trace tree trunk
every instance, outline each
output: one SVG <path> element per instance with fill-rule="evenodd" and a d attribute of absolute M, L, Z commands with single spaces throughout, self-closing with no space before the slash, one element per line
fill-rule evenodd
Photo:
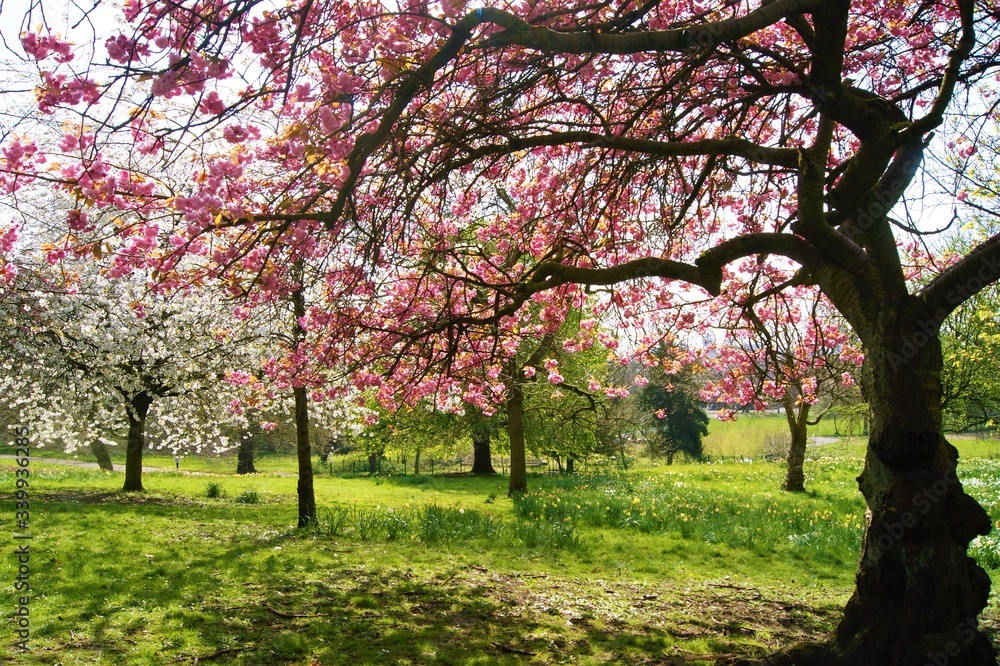
<path fill-rule="evenodd" d="M 414 474 L 419 476 L 420 472 L 420 458 L 421 452 L 418 448 L 415 453 L 414 466 Z"/>
<path fill-rule="evenodd" d="M 964 492 L 956 473 L 957 451 L 944 438 L 941 425 L 940 348 L 938 338 L 917 327 L 882 328 L 879 335 L 864 337 L 866 355 L 863 383 L 872 411 L 871 433 L 863 472 L 858 481 L 868 509 L 855 591 L 846 608 L 836 636 L 842 664 L 856 666 L 924 666 L 928 664 L 955 666 L 995 666 L 996 660 L 991 642 L 979 631 L 977 617 L 987 602 L 991 579 L 967 554 L 968 544 L 977 536 L 990 532 L 991 520 L 979 504 Z"/>
<path fill-rule="evenodd" d="M 506 404 L 510 447 L 510 462 L 509 497 L 527 491 L 526 461 L 523 416 L 523 393 L 520 385 L 515 382 L 511 387 Z"/>
<path fill-rule="evenodd" d="M 302 384 L 293 387 L 295 414 L 298 473 L 297 491 L 298 499 L 298 527 L 307 527 L 314 521 L 316 514 L 316 504 L 314 491 L 308 407 L 308 388 Z M 302 322 L 306 314 L 305 296 L 303 290 L 303 264 L 301 258 L 294 264 L 294 271 L 298 280 L 298 287 L 291 295 L 294 317 L 293 334 L 297 350 L 305 339 L 305 333 Z"/>
<path fill-rule="evenodd" d="M 381 455 L 377 453 L 370 453 L 368 456 L 369 473 L 374 476 L 378 473 L 379 469 L 379 462 Z"/>
<path fill-rule="evenodd" d="M 490 443 L 491 445 L 491 436 L 492 424 L 487 424 L 475 426 L 472 430 L 472 436 L 474 451 L 474 456 L 472 468 L 472 474 L 478 476 L 489 476 L 496 475 L 496 472 L 492 465 Z"/>
<path fill-rule="evenodd" d="M 574 474 L 574 465 L 575 459 L 572 457 L 567 457 L 566 468 L 566 474 Z"/>
<path fill-rule="evenodd" d="M 145 446 L 145 427 L 148 411 L 152 403 L 152 399 L 146 392 L 141 392 L 131 398 L 128 410 L 128 428 L 125 469 L 125 476 L 123 491 L 130 492 L 140 492 L 144 490 L 142 483 L 142 459 Z"/>
<path fill-rule="evenodd" d="M 237 467 L 236 474 L 249 474 L 256 473 L 254 462 L 255 445 L 256 441 L 254 433 L 248 433 L 241 439 L 238 451 Z"/>
<path fill-rule="evenodd" d="M 95 457 L 101 470 L 113 471 L 113 463 L 106 445 L 102 441 L 94 439 L 91 443 L 89 448 Z"/>
<path fill-rule="evenodd" d="M 316 504 L 314 491 L 309 432 L 308 399 L 307 388 L 303 386 L 294 386 L 296 435 L 298 466 L 298 481 L 297 485 L 298 503 L 298 527 L 304 527 L 309 526 L 316 516 Z"/>
<path fill-rule="evenodd" d="M 783 490 L 791 492 L 804 492 L 804 465 L 807 441 L 807 422 L 810 405 L 804 402 L 800 404 L 798 414 L 796 414 L 793 396 L 788 396 L 784 404 L 786 418 L 788 422 L 791 439 L 787 460 L 787 470 Z"/>
<path fill-rule="evenodd" d="M 628 471 L 628 463 L 626 447 L 626 441 L 623 437 L 619 437 L 619 463 L 622 469 L 622 470 Z"/>

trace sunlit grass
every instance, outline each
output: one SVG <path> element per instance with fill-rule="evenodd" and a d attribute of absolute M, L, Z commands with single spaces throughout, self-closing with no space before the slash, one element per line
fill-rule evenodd
<path fill-rule="evenodd" d="M 346 479 L 321 475 L 314 480 L 320 513 L 312 529 L 296 530 L 295 476 L 160 472 L 144 474 L 145 493 L 121 493 L 122 473 L 31 463 L 32 603 L 33 654 L 18 656 L 18 663 L 109 664 L 216 663 L 220 664 L 555 663 L 571 656 L 576 664 L 645 663 L 671 655 L 753 653 L 784 641 L 782 623 L 754 624 L 773 614 L 773 606 L 750 608 L 755 599 L 779 600 L 808 609 L 781 621 L 819 634 L 829 631 L 852 587 L 864 509 L 855 478 L 863 464 L 863 439 L 810 448 L 805 495 L 779 491 L 785 469 L 781 461 L 644 466 L 627 472 L 530 476 L 528 495 L 507 500 L 505 478 L 419 476 Z M 1000 528 L 1000 443 L 958 438 L 961 478 Z M 974 542 L 970 552 L 1000 581 L 1000 544 L 994 534 Z M 0 559 L 1 605 L 12 609 L 13 558 Z M 0 488 L 14 488 L 13 466 L 0 468 Z M 0 660 L 15 657 L 9 644 L 0 647 Z M 737 594 L 731 607 L 717 600 L 723 594 Z M 238 498 L 255 493 L 259 503 L 241 503 Z M 720 616 L 749 607 L 746 617 Z"/>

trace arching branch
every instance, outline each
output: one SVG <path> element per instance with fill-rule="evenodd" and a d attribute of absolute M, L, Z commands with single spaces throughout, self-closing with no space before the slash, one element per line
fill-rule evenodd
<path fill-rule="evenodd" d="M 564 32 L 536 26 L 499 10 L 492 9 L 478 10 L 490 16 L 490 21 L 506 29 L 502 33 L 489 37 L 487 46 L 508 46 L 515 45 L 547 52 L 578 54 L 590 53 L 629 54 L 644 52 L 682 52 L 697 48 L 709 48 L 718 44 L 737 40 L 778 22 L 787 17 L 811 12 L 825 5 L 826 0 L 775 0 L 741 17 L 706 23 L 688 28 L 634 33 Z"/>
<path fill-rule="evenodd" d="M 984 289 L 1000 279 L 1000 234 L 996 234 L 967 254 L 959 261 L 944 271 L 920 291 L 917 295 L 924 303 L 926 313 L 939 324 L 954 310 Z"/>

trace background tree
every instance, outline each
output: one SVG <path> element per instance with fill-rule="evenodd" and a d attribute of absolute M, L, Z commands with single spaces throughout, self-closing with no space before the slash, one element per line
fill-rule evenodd
<path fill-rule="evenodd" d="M 719 378 L 707 384 L 700 394 L 704 399 L 721 402 L 741 410 L 764 410 L 774 403 L 780 404 L 788 424 L 790 444 L 787 455 L 787 470 L 783 488 L 788 491 L 804 491 L 804 464 L 808 436 L 807 427 L 818 423 L 829 411 L 843 402 L 856 384 L 855 375 L 860 371 L 863 355 L 823 298 L 814 290 L 786 288 L 777 291 L 772 283 L 762 287 L 754 284 L 756 293 L 742 294 L 738 303 L 723 312 L 719 326 L 725 333 L 724 339 L 705 356 L 707 365 L 715 370 Z M 724 419 L 735 416 L 727 409 L 720 413 Z"/>
<path fill-rule="evenodd" d="M 866 352 L 862 383 L 873 418 L 861 488 L 869 507 L 855 593 L 829 646 L 793 656 L 796 663 L 917 664 L 957 644 L 956 664 L 994 664 L 994 650 L 974 620 L 988 599 L 989 578 L 967 555 L 968 542 L 991 529 L 988 516 L 956 479 L 957 453 L 942 436 L 940 324 L 955 308 L 1000 276 L 1000 236 L 990 236 L 922 288 L 908 286 L 894 236 L 914 231 L 893 212 L 918 172 L 934 132 L 956 136 L 946 112 L 975 125 L 988 106 L 961 103 L 998 70 L 998 8 L 992 0 L 943 0 L 920 3 L 783 0 L 704 7 L 655 1 L 569 5 L 543 2 L 476 9 L 466 13 L 463 2 L 406 1 L 393 11 L 373 0 L 354 3 L 295 3 L 260 14 L 252 3 L 220 3 L 195 13 L 182 4 L 128 4 L 124 29 L 102 43 L 108 55 L 78 68 L 69 63 L 77 54 L 51 24 L 21 37 L 23 50 L 39 63 L 38 108 L 64 131 L 56 146 L 13 135 L 4 141 L 4 186 L 10 193 L 41 181 L 57 183 L 90 208 L 134 211 L 144 223 L 113 225 L 65 241 L 73 247 L 107 237 L 121 263 L 155 266 L 165 286 L 186 283 L 179 256 L 206 247 L 201 273 L 217 274 L 289 244 L 325 247 L 325 317 L 316 311 L 313 331 L 324 331 L 319 358 L 391 359 L 377 371 L 385 385 L 443 394 L 453 389 L 474 401 L 506 393 L 458 388 L 449 376 L 489 365 L 506 340 L 531 328 L 538 338 L 591 296 L 583 285 L 612 288 L 597 297 L 633 319 L 696 295 L 675 280 L 717 296 L 745 271 L 785 270 L 821 290 L 855 330 Z M 284 260 L 261 272 L 253 283 L 264 289 L 294 262 Z M 138 240 L 154 218 L 166 223 L 161 244 Z M 184 155 L 198 165 L 168 174 L 158 166 Z M 117 159 L 101 150 L 124 140 L 135 148 Z M 925 513 L 912 498 L 942 487 Z M 43 12 L 35 5 L 25 25 L 65 12 Z M 895 521 L 905 514 L 915 524 L 899 533 Z M 359 386 L 372 380 L 356 366 Z M 504 191 L 515 206 L 497 206 Z M 515 383 L 507 404 L 518 406 Z"/>
<path fill-rule="evenodd" d="M 653 416 L 647 420 L 654 436 L 650 443 L 651 452 L 665 456 L 668 464 L 672 464 L 675 454 L 682 453 L 695 460 L 701 461 L 703 455 L 702 438 L 708 435 L 709 417 L 699 403 L 699 389 L 692 371 L 688 369 L 672 375 L 654 371 L 649 382 L 641 388 L 639 395 L 640 401 Z"/>
<path fill-rule="evenodd" d="M 231 446 L 223 428 L 230 420 L 225 372 L 242 361 L 241 348 L 248 336 L 238 323 L 222 318 L 208 291 L 199 295 L 167 297 L 150 293 L 141 279 L 105 280 L 91 263 L 83 263 L 68 289 L 60 272 L 25 265 L 2 301 L 5 337 L 3 352 L 10 372 L 3 378 L 12 395 L 17 395 L 23 418 L 30 418 L 40 442 L 73 450 L 90 447 L 109 466 L 100 445 L 126 443 L 124 491 L 142 491 L 142 455 L 151 432 L 160 447 L 182 450 L 221 450 Z"/>
<path fill-rule="evenodd" d="M 469 418 L 471 422 L 469 426 L 473 445 L 473 455 L 472 474 L 479 476 L 493 476 L 497 473 L 492 464 L 491 441 L 497 425 L 493 417 L 486 417 L 476 410 Z"/>

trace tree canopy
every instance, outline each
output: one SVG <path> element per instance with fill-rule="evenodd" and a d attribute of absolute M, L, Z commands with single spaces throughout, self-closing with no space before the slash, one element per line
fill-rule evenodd
<path fill-rule="evenodd" d="M 303 262 L 322 267 L 323 295 L 300 322 L 319 341 L 310 358 L 348 368 L 358 387 L 378 387 L 383 400 L 465 401 L 487 408 L 509 392 L 496 358 L 511 357 L 520 340 L 555 333 L 568 313 L 593 298 L 597 313 L 652 330 L 684 319 L 684 302 L 750 287 L 761 272 L 776 286 L 816 285 L 853 327 L 865 348 L 863 387 L 872 410 L 872 434 L 860 485 L 870 508 L 855 593 L 834 640 L 821 652 L 802 653 L 795 663 L 924 664 L 929 655 L 959 653 L 963 664 L 994 664 L 993 648 L 972 621 L 987 602 L 988 577 L 965 556 L 970 539 L 991 529 L 988 517 L 955 479 L 956 453 L 942 435 L 939 326 L 949 313 L 1000 275 L 1000 235 L 988 236 L 919 289 L 908 285 L 896 238 L 922 229 L 899 212 L 936 132 L 959 156 L 974 151 L 983 120 L 994 116 L 1000 10 L 994 0 L 852 3 L 845 0 L 751 0 L 712 4 L 660 1 L 575 3 L 515 0 L 470 10 L 462 0 L 263 3 L 252 0 L 181 3 L 127 1 L 119 23 L 103 20 L 113 9 L 100 3 L 58 26 L 37 0 L 25 20 L 20 47 L 38 67 L 37 112 L 6 133 L 1 185 L 15 203 L 35 187 L 53 185 L 77 198 L 49 262 L 109 245 L 113 276 L 148 269 L 164 289 L 221 279 L 232 293 L 247 296 L 295 290 L 291 267 Z M 656 343 L 654 334 L 627 354 L 642 359 Z M 8 228 L 0 251 L 14 243 Z"/>

